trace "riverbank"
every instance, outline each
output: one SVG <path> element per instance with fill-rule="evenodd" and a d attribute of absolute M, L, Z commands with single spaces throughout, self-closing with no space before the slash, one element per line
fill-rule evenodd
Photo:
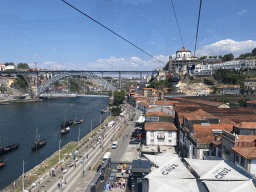
<path fill-rule="evenodd" d="M 25 189 L 31 188 L 33 184 L 40 182 L 40 180 L 45 178 L 49 176 L 49 170 L 55 166 L 59 161 L 59 151 L 55 151 L 50 157 L 46 159 L 41 163 L 25 173 L 25 181 L 24 183 Z M 61 162 L 65 162 L 64 161 L 69 159 L 69 156 L 66 154 L 71 154 L 73 150 L 77 150 L 77 151 L 83 147 L 87 144 L 90 143 L 91 139 L 90 138 L 96 135 L 97 135 L 100 130 L 100 128 L 103 128 L 105 124 L 106 124 L 114 119 L 114 118 L 109 116 L 98 126 L 93 129 L 93 130 L 78 141 L 72 141 L 67 144 L 61 148 L 60 152 Z M 4 189 L 1 191 L 7 192 L 11 192 L 22 191 L 22 176 L 21 176 Z"/>

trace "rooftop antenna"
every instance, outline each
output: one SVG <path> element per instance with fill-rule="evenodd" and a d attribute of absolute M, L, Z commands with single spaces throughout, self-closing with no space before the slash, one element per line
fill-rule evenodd
<path fill-rule="evenodd" d="M 39 62 L 34 62 L 35 64 L 35 71 L 36 69 L 36 64 Z"/>

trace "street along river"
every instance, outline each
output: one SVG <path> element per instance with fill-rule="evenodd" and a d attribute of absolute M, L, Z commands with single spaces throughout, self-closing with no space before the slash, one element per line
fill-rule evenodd
<path fill-rule="evenodd" d="M 7 146 L 15 143 L 20 142 L 19 148 L 9 153 L 0 156 L 0 160 L 7 160 L 6 165 L 0 169 L 0 190 L 6 187 L 20 176 L 22 175 L 23 159 L 25 163 L 25 173 L 31 169 L 53 154 L 53 153 L 59 149 L 59 141 L 61 140 L 60 146 L 63 146 L 71 141 L 78 141 L 79 129 L 80 127 L 80 138 L 89 133 L 91 129 L 91 120 L 94 128 L 100 124 L 100 118 L 102 122 L 107 117 L 107 113 L 101 113 L 102 109 L 106 109 L 108 105 L 107 98 L 81 97 L 76 98 L 64 98 L 44 101 L 42 102 L 18 103 L 13 103 L 9 105 L 0 105 L 0 125 L 1 147 L 2 145 L 2 131 L 3 133 L 3 145 Z M 83 119 L 83 123 L 81 124 L 70 126 L 70 132 L 61 137 L 61 130 L 60 123 L 65 120 L 65 115 L 67 120 Z M 36 129 L 39 136 L 40 134 L 40 140 L 47 139 L 47 144 L 43 147 L 35 151 L 32 151 L 31 146 L 36 139 Z"/>

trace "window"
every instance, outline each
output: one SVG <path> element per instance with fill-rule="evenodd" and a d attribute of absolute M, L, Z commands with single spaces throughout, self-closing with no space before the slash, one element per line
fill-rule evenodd
<path fill-rule="evenodd" d="M 154 136 L 154 132 L 152 130 L 150 133 L 151 138 L 152 137 Z"/>
<path fill-rule="evenodd" d="M 195 156 L 195 147 L 193 145 L 193 156 Z"/>
<path fill-rule="evenodd" d="M 151 139 L 150 142 L 151 144 L 154 143 L 154 139 Z"/>
<path fill-rule="evenodd" d="M 245 165 L 245 158 L 241 156 L 241 166 L 244 167 Z"/>
<path fill-rule="evenodd" d="M 235 159 L 238 164 L 239 162 L 239 156 L 236 152 L 235 156 L 236 154 Z"/>
<path fill-rule="evenodd" d="M 157 136 L 158 140 L 164 140 L 165 138 L 165 134 L 164 133 L 166 132 L 162 131 L 158 131 L 158 135 Z"/>
<path fill-rule="evenodd" d="M 168 137 L 172 137 L 172 132 L 169 132 L 168 135 Z"/>

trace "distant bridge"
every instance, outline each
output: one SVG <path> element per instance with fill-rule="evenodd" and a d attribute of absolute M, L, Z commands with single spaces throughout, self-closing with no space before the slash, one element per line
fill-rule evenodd
<path fill-rule="evenodd" d="M 118 75 L 119 77 L 119 83 L 118 87 L 121 88 L 121 75 L 139 75 L 140 77 L 140 83 L 142 79 L 142 75 L 147 75 L 156 76 L 160 73 L 157 71 L 75 71 L 71 70 L 69 71 L 63 70 L 65 71 L 44 70 L 46 71 L 16 71 L 10 72 L 0 71 L 0 76 L 3 75 L 10 75 L 25 76 L 23 77 L 33 74 L 37 75 L 36 76 L 36 80 L 39 75 L 46 74 L 51 74 L 53 78 L 51 78 L 46 81 L 41 85 L 37 86 L 37 91 L 36 95 L 39 96 L 43 93 L 44 93 L 53 85 L 58 81 L 67 77 L 74 76 L 82 76 L 86 77 L 90 79 L 93 79 L 104 86 L 107 90 L 110 90 L 115 91 L 117 88 L 112 84 L 102 77 L 105 75 Z M 28 85 L 29 85 L 27 78 L 24 78 Z M 38 82 L 37 80 L 35 81 Z"/>
<path fill-rule="evenodd" d="M 44 98 L 54 98 L 69 97 L 110 97 L 107 95 L 83 95 L 77 94 L 61 93 L 43 93 L 39 95 L 41 96 L 39 97 Z"/>

